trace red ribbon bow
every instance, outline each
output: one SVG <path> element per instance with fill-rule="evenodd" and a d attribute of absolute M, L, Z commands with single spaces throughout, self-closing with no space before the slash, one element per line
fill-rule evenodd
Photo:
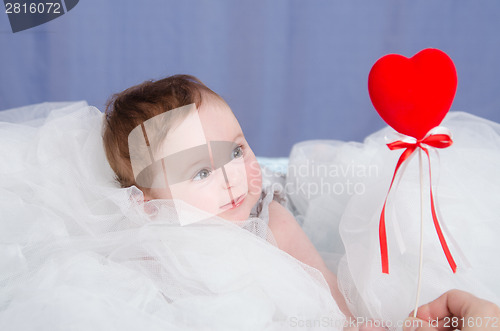
<path fill-rule="evenodd" d="M 401 140 L 395 141 L 386 145 L 392 150 L 401 149 L 405 148 L 397 163 L 392 179 L 383 207 L 380 218 L 379 229 L 379 236 L 381 253 L 382 267 L 382 272 L 388 274 L 389 272 L 388 253 L 388 249 L 385 222 L 385 209 L 388 197 L 396 176 L 397 172 L 401 166 L 417 148 L 421 148 L 427 155 L 429 167 L 429 178 L 431 182 L 431 171 L 429 151 L 424 145 L 425 145 L 437 148 L 445 148 L 451 146 L 453 142 L 449 134 L 443 134 L 430 134 L 423 138 L 414 142 L 408 142 Z M 432 217 L 436 230 L 438 236 L 445 255 L 452 270 L 455 274 L 457 268 L 456 264 L 451 254 L 438 221 L 434 203 L 432 187 L 432 181 L 430 187 L 430 197 Z"/>

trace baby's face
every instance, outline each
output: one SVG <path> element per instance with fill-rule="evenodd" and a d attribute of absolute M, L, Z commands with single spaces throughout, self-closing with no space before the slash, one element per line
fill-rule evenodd
<path fill-rule="evenodd" d="M 161 147 L 161 155 L 165 156 L 167 161 L 165 167 L 169 190 L 152 189 L 153 198 L 174 199 L 179 199 L 212 215 L 216 215 L 229 220 L 244 220 L 248 218 L 251 210 L 260 197 L 262 181 L 260 168 L 253 153 L 245 139 L 238 121 L 228 106 L 221 101 L 213 97 L 205 98 L 200 108 L 191 112 L 182 122 L 172 128 L 168 133 Z"/>

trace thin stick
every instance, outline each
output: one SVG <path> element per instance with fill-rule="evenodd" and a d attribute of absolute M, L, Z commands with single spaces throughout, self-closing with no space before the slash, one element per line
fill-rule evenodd
<path fill-rule="evenodd" d="M 415 307 L 413 317 L 416 318 L 419 304 L 419 300 L 421 289 L 422 270 L 423 264 L 423 232 L 424 234 L 423 228 L 424 202 L 423 204 L 424 198 L 424 192 L 423 167 L 422 154 L 423 152 L 421 148 L 419 148 L 419 160 L 420 182 L 420 205 L 421 209 L 420 214 L 420 223 L 421 221 L 420 228 L 420 250 L 419 271 Z"/>

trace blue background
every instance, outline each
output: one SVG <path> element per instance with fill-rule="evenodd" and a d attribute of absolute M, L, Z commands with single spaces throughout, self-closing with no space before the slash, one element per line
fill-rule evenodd
<path fill-rule="evenodd" d="M 310 139 L 362 140 L 366 135 L 384 126 L 371 104 L 367 90 L 367 78 L 370 68 L 379 57 L 389 53 L 397 53 L 410 57 L 423 48 L 434 47 L 443 50 L 454 60 L 458 72 L 459 84 L 452 110 L 464 110 L 500 123 L 500 1 L 496 0 L 415 0 L 364 0 L 272 0 L 266 1 L 202 0 L 113 0 L 81 0 L 76 7 L 61 17 L 37 27 L 13 35 L 6 13 L 0 13 L 0 109 L 4 109 L 47 101 L 85 100 L 102 110 L 109 96 L 141 81 L 179 73 L 193 74 L 226 99 L 240 121 L 247 138 L 255 153 L 261 156 L 287 156 L 294 142 Z"/>

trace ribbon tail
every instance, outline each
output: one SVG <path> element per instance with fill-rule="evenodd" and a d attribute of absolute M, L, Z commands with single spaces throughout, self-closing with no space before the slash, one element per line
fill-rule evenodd
<path fill-rule="evenodd" d="M 389 274 L 388 253 L 388 248 L 386 231 L 385 222 L 385 210 L 387 199 L 386 197 L 383 207 L 380 218 L 379 229 L 379 236 L 381 256 L 382 272 L 382 273 Z"/>
<path fill-rule="evenodd" d="M 379 225 L 379 239 L 381 255 L 382 272 L 388 274 L 389 274 L 388 249 L 386 229 L 385 222 L 385 210 L 387 202 L 388 197 L 394 182 L 395 178 L 400 167 L 404 162 L 415 150 L 417 146 L 412 146 L 405 149 L 398 160 L 389 188 L 381 213 Z"/>
<path fill-rule="evenodd" d="M 449 249 L 439 224 L 434 205 L 432 190 L 432 187 L 431 190 L 430 194 L 431 200 L 431 207 L 432 215 L 435 227 L 442 247 L 449 264 L 454 274 L 455 272 L 456 274 L 457 266 L 455 262 Z"/>
<path fill-rule="evenodd" d="M 453 272 L 456 274 L 457 266 L 454 260 L 447 244 L 439 223 L 435 207 L 432 188 L 431 173 L 431 168 L 430 157 L 429 153 L 427 149 L 422 147 L 426 154 L 428 159 L 429 171 L 430 193 L 431 211 L 434 225 L 440 242 L 445 255 L 450 266 Z"/>

